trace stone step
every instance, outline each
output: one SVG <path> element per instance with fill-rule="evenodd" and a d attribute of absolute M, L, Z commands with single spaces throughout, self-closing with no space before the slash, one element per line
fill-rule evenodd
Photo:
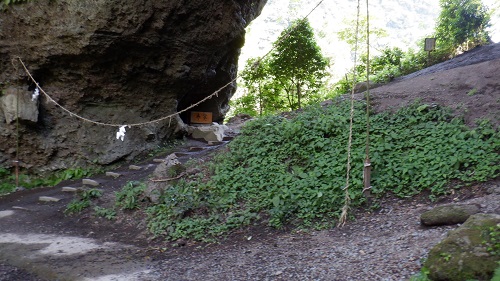
<path fill-rule="evenodd" d="M 129 168 L 129 170 L 141 170 L 142 168 L 142 167 L 135 165 L 130 165 Z"/>
<path fill-rule="evenodd" d="M 62 187 L 62 192 L 77 192 L 78 190 L 78 188 L 70 187 Z"/>
<path fill-rule="evenodd" d="M 106 172 L 105 174 L 106 176 L 115 178 L 115 179 L 121 176 L 121 174 L 114 172 Z"/>
<path fill-rule="evenodd" d="M 82 179 L 82 183 L 83 185 L 98 186 L 100 185 L 97 181 L 90 179 Z"/>
<path fill-rule="evenodd" d="M 46 196 L 40 196 L 39 199 L 39 201 L 44 202 L 57 202 L 61 200 L 62 199 L 54 197 Z"/>

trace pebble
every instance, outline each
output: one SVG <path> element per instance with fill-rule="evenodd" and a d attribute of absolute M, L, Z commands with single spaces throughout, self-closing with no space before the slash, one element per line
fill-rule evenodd
<path fill-rule="evenodd" d="M 121 176 L 121 174 L 114 172 L 106 172 L 106 174 L 104 175 L 111 177 L 115 178 L 115 179 Z"/>
<path fill-rule="evenodd" d="M 90 179 L 82 179 L 82 184 L 85 185 L 98 186 L 100 185 L 97 181 Z"/>
<path fill-rule="evenodd" d="M 47 196 L 40 196 L 39 199 L 39 201 L 46 202 L 57 202 L 61 200 L 60 198 L 51 197 Z"/>
<path fill-rule="evenodd" d="M 62 187 L 62 192 L 77 192 L 78 189 L 73 187 Z"/>
<path fill-rule="evenodd" d="M 140 166 L 134 165 L 130 165 L 129 168 L 129 170 L 141 170 L 142 168 Z"/>

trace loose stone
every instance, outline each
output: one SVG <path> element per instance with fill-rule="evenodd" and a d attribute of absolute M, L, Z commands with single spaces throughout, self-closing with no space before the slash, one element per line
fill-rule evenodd
<path fill-rule="evenodd" d="M 82 183 L 83 185 L 98 186 L 100 185 L 97 181 L 90 179 L 82 179 Z"/>
<path fill-rule="evenodd" d="M 39 201 L 46 202 L 57 202 L 61 200 L 60 198 L 51 197 L 47 196 L 40 196 L 39 199 Z"/>
<path fill-rule="evenodd" d="M 121 176 L 121 174 L 114 172 L 106 172 L 106 176 L 112 177 L 115 178 L 119 178 L 117 177 Z"/>

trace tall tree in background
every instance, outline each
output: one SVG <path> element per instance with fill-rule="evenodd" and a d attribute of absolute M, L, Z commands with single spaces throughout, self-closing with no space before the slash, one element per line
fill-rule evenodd
<path fill-rule="evenodd" d="M 489 43 L 490 38 L 486 30 L 490 24 L 490 13 L 487 8 L 483 5 L 481 0 L 440 0 L 440 5 L 442 9 L 437 21 L 436 34 L 438 51 L 441 55 L 448 56 L 453 56 L 458 52 L 462 50 L 467 50 L 481 44 Z"/>
<path fill-rule="evenodd" d="M 269 69 L 268 73 L 272 76 L 274 81 L 285 94 L 290 109 L 295 110 L 301 107 L 304 99 L 313 93 L 319 90 L 322 84 L 322 79 L 327 76 L 327 69 L 329 62 L 322 54 L 320 49 L 315 40 L 313 31 L 307 19 L 294 21 L 291 26 L 282 32 L 275 44 L 275 48 L 269 60 Z"/>
<path fill-rule="evenodd" d="M 280 99 L 279 90 L 277 92 L 274 82 L 269 74 L 269 63 L 266 59 L 261 60 L 257 59 L 250 59 L 246 62 L 246 66 L 242 72 L 242 78 L 246 93 L 243 97 L 237 100 L 240 103 L 234 105 L 241 108 L 241 113 L 246 113 L 252 115 L 257 115 L 261 116 L 269 113 L 273 113 L 284 108 L 282 99 Z"/>
<path fill-rule="evenodd" d="M 242 73 L 243 85 L 246 93 L 241 97 L 230 102 L 235 114 L 246 113 L 254 116 L 274 113 L 285 110 L 294 110 L 301 108 L 303 104 L 314 100 L 322 85 L 323 80 L 328 74 L 327 69 L 329 62 L 322 54 L 320 49 L 315 40 L 313 31 L 307 20 L 295 20 L 288 29 L 284 30 L 274 44 L 275 48 L 269 57 L 261 60 L 249 59 Z"/>

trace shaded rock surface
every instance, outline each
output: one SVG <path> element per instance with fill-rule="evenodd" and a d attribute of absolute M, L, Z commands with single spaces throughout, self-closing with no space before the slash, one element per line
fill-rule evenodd
<path fill-rule="evenodd" d="M 244 0 L 232 1 L 202 0 L 184 1 L 64 0 L 58 1 L 40 0 L 10 6 L 0 17 L 0 90 L 12 88 L 26 92 L 35 90 L 35 84 L 31 81 L 16 58 L 20 57 L 43 89 L 57 102 L 75 114 L 103 123 L 130 124 L 154 120 L 184 109 L 213 93 L 236 77 L 238 56 L 244 43 L 245 28 L 262 10 L 267 0 Z M 39 115 L 34 126 L 22 126 L 18 132 L 21 146 L 20 157 L 25 168 L 53 170 L 92 163 L 103 165 L 122 160 L 129 160 L 173 137 L 179 125 L 187 121 L 188 111 L 178 118 L 167 119 L 156 123 L 128 128 L 123 142 L 114 138 L 118 127 L 97 125 L 77 119 L 64 112 L 41 94 L 38 107 Z M 212 111 L 214 121 L 222 121 L 228 107 L 228 102 L 235 90 L 235 83 L 192 110 Z M 17 138 L 15 126 L 0 119 L 0 165 L 8 167 L 15 153 L 11 148 Z"/>
<path fill-rule="evenodd" d="M 222 141 L 223 140 L 225 136 L 225 131 L 229 129 L 226 125 L 222 125 L 215 123 L 211 124 L 213 125 L 207 126 L 189 126 L 188 128 L 188 132 L 193 138 L 198 139 L 203 139 L 208 142 L 218 141 Z"/>
<path fill-rule="evenodd" d="M 479 212 L 480 210 L 480 206 L 473 204 L 455 204 L 449 205 L 439 206 L 423 213 L 421 216 L 421 222 L 423 225 L 430 226 L 453 225 L 454 224 L 464 223 L 470 216 Z"/>
<path fill-rule="evenodd" d="M 185 172 L 186 168 L 177 158 L 174 152 L 165 158 L 164 161 L 157 166 L 153 173 L 153 179 L 147 183 L 147 187 L 144 193 L 146 198 L 147 198 L 154 203 L 158 203 L 165 189 L 169 188 L 174 180 Z"/>
<path fill-rule="evenodd" d="M 468 219 L 464 224 L 457 229 L 449 232 L 448 237 L 432 248 L 424 265 L 430 270 L 429 276 L 431 280 L 440 280 L 457 281 L 473 279 L 478 280 L 490 280 L 497 265 L 499 257 L 488 251 L 488 243 L 494 243 L 489 236 L 490 227 L 497 227 L 500 222 L 500 214 L 475 214 Z"/>
<path fill-rule="evenodd" d="M 9 88 L 4 91 L 4 95 L 0 96 L 0 109 L 3 113 L 6 123 L 9 124 L 13 122 L 17 119 L 21 121 L 28 121 L 36 123 L 38 120 L 38 99 L 33 99 L 31 93 L 22 90 L 18 92 L 15 88 Z"/>

